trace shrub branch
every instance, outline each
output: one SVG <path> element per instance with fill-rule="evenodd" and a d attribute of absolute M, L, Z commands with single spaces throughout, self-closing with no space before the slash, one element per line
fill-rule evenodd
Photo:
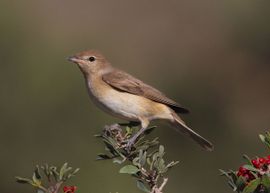
<path fill-rule="evenodd" d="M 164 146 L 159 144 L 158 137 L 150 140 L 145 137 L 152 132 L 155 127 L 151 127 L 146 130 L 137 140 L 130 150 L 127 150 L 127 145 L 129 140 L 138 130 L 138 128 L 131 124 L 114 124 L 105 126 L 101 134 L 95 136 L 101 139 L 105 145 L 106 153 L 98 154 L 97 160 L 103 160 L 112 159 L 114 163 L 125 165 L 118 172 L 128 174 L 137 179 L 137 187 L 141 190 L 145 192 L 152 193 L 163 193 L 163 190 L 168 181 L 168 177 L 165 177 L 169 169 L 179 163 L 178 161 L 172 161 L 167 164 L 164 158 L 165 153 Z"/>

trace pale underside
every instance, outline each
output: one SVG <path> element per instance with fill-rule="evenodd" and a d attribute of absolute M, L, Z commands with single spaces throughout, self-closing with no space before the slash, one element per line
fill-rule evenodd
<path fill-rule="evenodd" d="M 144 97 L 126 92 L 123 92 L 113 88 L 105 82 L 99 77 L 92 77 L 86 82 L 88 85 L 88 91 L 90 96 L 95 103 L 101 108 L 105 111 L 115 116 L 126 120 L 133 121 L 137 121 L 141 122 L 148 121 L 146 122 L 156 119 L 165 119 L 172 120 L 173 118 L 171 114 L 172 110 L 167 106 L 165 104 L 159 103 Z"/>

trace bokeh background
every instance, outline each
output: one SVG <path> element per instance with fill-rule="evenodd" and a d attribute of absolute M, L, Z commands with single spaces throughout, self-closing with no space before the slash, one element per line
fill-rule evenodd
<path fill-rule="evenodd" d="M 34 192 L 32 187 L 15 184 L 14 175 L 30 176 L 35 164 L 46 163 L 60 165 L 67 160 L 72 166 L 81 168 L 81 173 L 69 184 L 79 186 L 79 193 L 93 192 L 98 193 L 133 193 L 138 192 L 134 179 L 118 173 L 119 167 L 109 161 L 99 162 L 94 161 L 96 154 L 103 151 L 103 145 L 92 136 L 99 132 L 104 125 L 120 121 L 97 109 L 89 100 L 81 73 L 75 65 L 66 61 L 66 57 L 85 49 L 99 49 L 117 67 L 127 71 L 164 92 L 169 96 L 190 109 L 192 113 L 184 116 L 186 122 L 215 144 L 215 151 L 211 153 L 203 151 L 195 144 L 184 137 L 177 135 L 173 130 L 162 124 L 152 135 L 160 136 L 160 140 L 165 146 L 168 160 L 180 160 L 180 164 L 169 173 L 169 181 L 165 192 L 175 193 L 179 192 L 192 193 L 204 192 L 209 193 L 227 193 L 232 191 L 223 178 L 219 177 L 219 168 L 236 169 L 243 162 L 241 155 L 245 153 L 251 156 L 268 154 L 269 152 L 260 142 L 257 136 L 267 130 L 270 124 L 270 14 L 269 9 L 270 1 L 238 0 L 180 0 L 150 0 L 146 1 L 116 0 L 112 1 L 98 0 L 50 0 L 44 1 L 30 0 L 24 1 L 0 0 L 0 80 L 1 84 L 0 105 L 0 161 L 1 169 L 0 176 L 1 192 L 18 192 L 25 193 Z"/>

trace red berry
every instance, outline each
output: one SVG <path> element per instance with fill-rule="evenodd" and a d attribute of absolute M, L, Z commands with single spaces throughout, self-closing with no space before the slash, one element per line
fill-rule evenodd
<path fill-rule="evenodd" d="M 257 165 L 258 163 L 259 162 L 255 159 L 254 159 L 251 161 L 253 165 Z"/>
<path fill-rule="evenodd" d="M 239 168 L 239 172 L 243 173 L 247 172 L 247 169 L 242 166 Z"/>
<path fill-rule="evenodd" d="M 242 174 L 242 172 L 238 171 L 237 174 L 237 176 L 241 176 Z"/>
<path fill-rule="evenodd" d="M 270 165 L 270 160 L 266 160 L 265 164 Z"/>
<path fill-rule="evenodd" d="M 260 164 L 258 160 L 257 159 L 253 159 L 252 162 L 253 166 L 256 168 L 260 168 Z"/>
<path fill-rule="evenodd" d="M 259 163 L 263 164 L 267 161 L 266 160 L 265 158 L 259 158 Z"/>
<path fill-rule="evenodd" d="M 64 186 L 63 189 L 64 193 L 74 193 L 77 188 L 76 186 Z"/>
<path fill-rule="evenodd" d="M 64 193 L 65 191 L 66 193 L 69 189 L 69 187 L 65 186 L 63 188 Z"/>
<path fill-rule="evenodd" d="M 251 180 L 255 179 L 254 175 L 250 173 L 249 174 L 249 180 Z"/>
<path fill-rule="evenodd" d="M 244 174 L 243 177 L 247 179 L 248 181 L 250 176 L 248 175 L 250 174 Z"/>
<path fill-rule="evenodd" d="M 259 162 L 259 160 L 257 159 L 253 159 L 251 162 L 255 164 L 258 164 Z"/>
<path fill-rule="evenodd" d="M 270 155 L 269 156 L 268 154 L 267 159 L 270 160 Z"/>

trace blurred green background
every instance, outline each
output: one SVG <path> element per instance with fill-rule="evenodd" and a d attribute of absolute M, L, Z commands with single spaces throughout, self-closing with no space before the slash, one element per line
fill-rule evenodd
<path fill-rule="evenodd" d="M 225 193 L 232 192 L 223 178 L 219 177 L 218 168 L 237 168 L 243 161 L 241 156 L 244 152 L 252 156 L 269 154 L 256 135 L 264 132 L 270 126 L 270 14 L 269 9 L 270 1 L 206 0 L 170 0 L 166 1 L 158 0 L 139 1 L 121 0 L 108 1 L 102 0 L 50 0 L 44 1 L 30 0 L 24 1 L 0 0 L 0 80 L 1 84 L 0 105 L 0 136 L 1 170 L 0 174 L 1 192 L 18 192 L 25 193 L 34 192 L 30 186 L 23 186 L 15 183 L 14 176 L 30 176 L 35 165 L 46 162 L 59 165 L 67 161 L 75 167 L 80 167 L 82 172 L 69 184 L 78 186 L 80 193 L 92 192 L 99 193 L 138 193 L 134 179 L 118 173 L 119 165 L 113 165 L 110 161 L 100 162 L 94 161 L 96 154 L 103 151 L 103 145 L 92 136 L 99 132 L 104 125 L 120 121 L 97 109 L 88 98 L 83 79 L 76 65 L 66 61 L 66 57 L 85 49 L 99 49 L 117 67 L 127 71 L 164 92 L 169 96 L 190 109 L 192 114 L 183 116 L 186 122 L 202 135 L 215 143 L 215 151 L 211 153 L 201 150 L 196 144 L 184 137 L 177 135 L 174 130 L 161 125 L 151 136 L 159 136 L 166 149 L 168 160 L 180 160 L 180 164 L 169 173 L 169 181 L 165 192 L 206 193 Z"/>

